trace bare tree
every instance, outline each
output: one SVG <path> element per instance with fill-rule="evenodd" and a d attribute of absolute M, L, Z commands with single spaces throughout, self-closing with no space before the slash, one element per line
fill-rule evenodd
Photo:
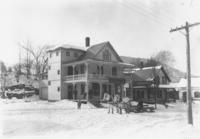
<path fill-rule="evenodd" d="M 13 67 L 14 73 L 15 73 L 15 77 L 17 81 L 18 82 L 19 82 L 19 78 L 22 73 L 21 68 L 21 64 L 17 63 L 19 64 L 15 64 Z"/>
<path fill-rule="evenodd" d="M 1 87 L 2 93 L 1 91 L 2 94 L 1 95 L 4 99 L 5 95 L 5 91 L 7 79 L 7 69 L 4 63 L 5 62 L 0 61 L 0 77 Z"/>
<path fill-rule="evenodd" d="M 42 77 L 40 76 L 44 74 L 47 67 L 47 61 L 48 61 L 47 57 L 47 53 L 48 49 L 52 46 L 45 45 L 40 47 L 34 48 L 28 40 L 27 43 L 25 45 L 21 45 L 20 43 L 20 46 L 24 48 L 32 57 L 34 67 L 35 75 L 36 79 L 40 79 Z"/>
<path fill-rule="evenodd" d="M 152 57 L 151 58 L 147 60 L 147 62 L 143 65 L 146 67 L 153 67 L 161 64 L 161 63 Z"/>
<path fill-rule="evenodd" d="M 174 54 L 173 56 L 172 52 L 165 50 L 163 50 L 159 52 L 154 56 L 152 58 L 156 61 L 160 63 L 165 64 L 169 66 L 173 66 L 173 65 L 175 61 Z"/>

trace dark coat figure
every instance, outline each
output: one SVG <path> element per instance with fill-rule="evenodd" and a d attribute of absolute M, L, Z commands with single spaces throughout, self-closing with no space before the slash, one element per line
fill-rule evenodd
<path fill-rule="evenodd" d="M 143 101 L 139 101 L 137 105 L 137 111 L 142 111 L 143 107 Z"/>
<path fill-rule="evenodd" d="M 81 109 L 81 102 L 80 98 L 77 102 L 77 108 L 80 109 Z"/>

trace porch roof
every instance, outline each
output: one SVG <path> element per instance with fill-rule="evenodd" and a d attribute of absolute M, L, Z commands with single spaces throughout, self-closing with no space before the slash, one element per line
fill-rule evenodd
<path fill-rule="evenodd" d="M 101 60 L 87 59 L 83 59 L 85 60 L 74 61 L 66 63 L 62 63 L 63 66 L 67 66 L 77 64 L 86 63 L 91 62 L 105 64 L 113 64 L 116 65 L 114 64 L 118 65 L 122 65 L 130 67 L 134 67 L 134 65 L 132 64 L 121 62 L 106 61 Z"/>
<path fill-rule="evenodd" d="M 175 87 L 170 85 L 161 84 L 157 87 L 159 88 L 168 89 L 174 89 Z M 144 85 L 140 85 L 139 86 L 135 86 L 132 88 L 148 88 Z M 151 89 L 153 87 L 151 84 Z"/>
<path fill-rule="evenodd" d="M 124 78 L 114 77 L 108 77 L 109 82 L 117 84 L 120 84 L 125 83 L 125 79 Z"/>

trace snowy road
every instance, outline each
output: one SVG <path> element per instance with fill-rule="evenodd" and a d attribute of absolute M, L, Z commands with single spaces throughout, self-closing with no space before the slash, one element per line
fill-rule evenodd
<path fill-rule="evenodd" d="M 106 109 L 95 109 L 86 105 L 81 110 L 77 110 L 74 103 L 70 105 L 63 103 L 65 102 L 60 102 L 48 105 L 48 103 L 40 103 L 40 106 L 34 107 L 35 105 L 30 102 L 23 107 L 19 107 L 24 103 L 19 104 L 17 103 L 14 108 L 11 104 L 5 104 L 3 112 L 4 119 L 3 120 L 3 135 L 6 136 L 42 135 L 43 136 L 45 135 L 64 134 L 68 136 L 98 136 L 133 136 L 136 138 L 166 138 L 184 138 L 188 137 L 196 139 L 197 136 L 199 136 L 198 132 L 200 128 L 200 104 L 194 104 L 194 120 L 195 124 L 193 128 L 187 126 L 186 105 L 178 103 L 173 107 L 166 109 L 162 106 L 158 106 L 158 110 L 154 113 L 132 113 L 128 115 L 124 114 L 122 115 L 116 114 L 108 114 Z"/>

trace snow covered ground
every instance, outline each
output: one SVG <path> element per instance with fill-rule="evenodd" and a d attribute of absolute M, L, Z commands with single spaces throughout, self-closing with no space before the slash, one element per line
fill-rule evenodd
<path fill-rule="evenodd" d="M 108 114 L 105 108 L 98 109 L 90 104 L 82 104 L 82 109 L 77 110 L 77 105 L 72 101 L 64 100 L 57 102 L 52 102 L 37 100 L 36 96 L 30 99 L 22 100 L 13 99 L 11 100 L 1 100 L 0 104 L 2 109 L 1 111 L 3 116 L 2 118 L 2 137 L 18 137 L 22 138 L 27 136 L 31 137 L 35 136 L 43 138 L 45 137 L 56 138 L 54 137 L 69 138 L 67 137 L 74 138 L 109 138 L 113 137 L 118 138 L 125 138 L 123 137 L 138 139 L 152 139 L 187 139 L 196 139 L 200 138 L 200 104 L 196 103 L 193 106 L 194 126 L 192 127 L 187 125 L 187 108 L 186 104 L 180 103 L 173 103 L 167 110 L 163 105 L 158 105 L 158 109 L 153 113 L 132 113 L 127 115 L 125 114 L 120 115 L 115 113 L 113 114 Z"/>

